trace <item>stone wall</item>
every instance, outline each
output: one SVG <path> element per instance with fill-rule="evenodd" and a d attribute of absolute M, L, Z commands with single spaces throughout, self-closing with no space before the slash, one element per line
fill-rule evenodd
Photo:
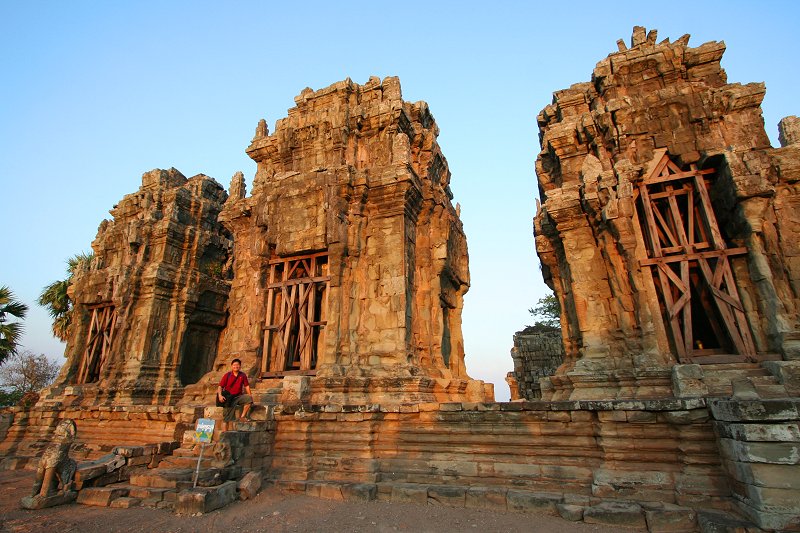
<path fill-rule="evenodd" d="M 138 405 L 124 406 L 80 406 L 66 407 L 49 405 L 28 408 L 16 407 L 6 408 L 2 416 L 9 416 L 13 421 L 0 445 L 0 470 L 25 468 L 35 469 L 38 463 L 38 457 L 49 443 L 55 427 L 64 419 L 73 419 L 79 430 L 70 455 L 78 460 L 94 459 L 110 452 L 118 444 L 139 445 L 157 442 L 169 442 L 180 441 L 185 430 L 194 427 L 194 411 L 188 412 L 173 406 Z"/>
<path fill-rule="evenodd" d="M 591 80 L 554 93 L 554 100 L 538 116 L 542 149 L 536 165 L 542 203 L 535 219 L 536 244 L 546 282 L 554 289 L 564 311 L 562 322 L 566 363 L 551 387 L 551 398 L 669 397 L 668 369 L 677 362 L 676 341 L 668 325 L 673 317 L 666 312 L 650 268 L 641 265 L 649 257 L 641 228 L 639 185 L 660 158 L 666 156 L 679 168 L 715 169 L 708 179 L 711 203 L 727 246 L 745 248 L 747 253 L 729 259 L 736 285 L 729 288 L 741 301 L 743 334 L 753 336 L 754 352 L 740 354 L 743 360 L 797 357 L 800 264 L 798 260 L 798 180 L 800 176 L 798 144 L 772 149 L 763 127 L 760 106 L 765 90 L 763 83 L 729 84 L 720 63 L 726 45 L 717 41 L 690 48 L 688 36 L 656 43 L 656 31 L 636 27 L 629 48 L 619 41 L 619 50 L 597 64 Z M 794 140 L 787 122 L 785 139 Z"/>
<path fill-rule="evenodd" d="M 691 531 L 696 528 L 694 508 L 727 508 L 729 489 L 704 399 L 688 400 L 580 402 L 437 403 L 400 406 L 307 406 L 302 410 L 277 412 L 273 462 L 269 475 L 282 486 L 326 497 L 341 498 L 356 489 L 374 499 L 510 510 L 523 510 L 575 516 L 590 522 L 595 514 L 616 514 L 617 524 L 645 527 L 646 521 L 654 525 L 672 512 L 673 531 Z"/>
<path fill-rule="evenodd" d="M 511 396 L 512 400 L 518 398 L 533 400 L 541 398 L 542 394 L 540 382 L 542 377 L 553 375 L 562 362 L 564 353 L 560 330 L 541 332 L 532 332 L 525 329 L 514 334 L 514 346 L 511 351 L 514 366 L 513 377 L 515 385 Z"/>
<path fill-rule="evenodd" d="M 800 425 L 800 399 L 759 400 L 726 399 L 710 401 L 710 407 L 715 419 L 714 427 L 718 436 L 723 465 L 731 480 L 733 495 L 739 506 L 759 527 L 769 530 L 800 530 Z"/>

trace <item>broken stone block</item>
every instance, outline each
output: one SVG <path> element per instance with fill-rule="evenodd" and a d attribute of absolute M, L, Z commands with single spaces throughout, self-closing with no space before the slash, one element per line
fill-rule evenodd
<path fill-rule="evenodd" d="M 131 484 L 143 487 L 168 488 L 173 489 L 177 487 L 179 482 L 191 482 L 193 475 L 193 469 L 157 469 L 131 475 L 130 480 Z"/>
<path fill-rule="evenodd" d="M 466 491 L 465 506 L 469 508 L 484 509 L 503 510 L 507 509 L 506 495 L 507 489 L 479 487 L 472 487 Z"/>
<path fill-rule="evenodd" d="M 558 505 L 562 502 L 563 497 L 559 494 L 538 493 L 516 490 L 509 490 L 506 497 L 508 510 L 546 514 L 555 516 L 559 515 Z"/>
<path fill-rule="evenodd" d="M 611 526 L 632 527 L 646 528 L 646 523 L 644 514 L 641 507 L 637 504 L 617 502 L 603 502 L 599 504 L 585 509 L 583 516 L 584 522 L 589 523 L 603 524 Z"/>
<path fill-rule="evenodd" d="M 228 481 L 215 487 L 199 487 L 187 489 L 178 493 L 174 511 L 178 514 L 189 515 L 203 514 L 223 507 L 235 501 L 237 497 L 237 485 L 235 481 Z M 161 502 L 160 503 L 170 504 L 173 502 Z"/>
<path fill-rule="evenodd" d="M 772 424 L 742 423 L 741 424 L 715 421 L 714 426 L 715 430 L 720 437 L 741 441 L 754 442 L 800 442 L 800 424 L 796 423 L 776 423 Z"/>
<path fill-rule="evenodd" d="M 262 477 L 260 473 L 255 471 L 251 471 L 244 475 L 238 483 L 237 488 L 240 500 L 246 500 L 255 497 L 261 487 L 262 481 Z"/>
<path fill-rule="evenodd" d="M 715 420 L 723 421 L 738 422 L 752 421 L 762 423 L 769 421 L 781 422 L 786 421 L 792 422 L 800 419 L 800 399 L 776 399 L 774 400 L 754 400 L 750 401 L 728 400 L 709 400 L 708 403 Z"/>
<path fill-rule="evenodd" d="M 563 518 L 572 521 L 580 521 L 583 519 L 584 511 L 584 507 L 580 505 L 570 504 L 558 504 L 556 505 L 559 515 Z"/>
<path fill-rule="evenodd" d="M 143 455 L 144 451 L 144 447 L 140 446 L 116 446 L 112 451 L 113 454 L 128 458 L 138 457 Z"/>
<path fill-rule="evenodd" d="M 779 125 L 779 141 L 782 148 L 800 142 L 800 119 L 796 116 L 787 116 L 780 120 Z"/>
<path fill-rule="evenodd" d="M 160 501 L 164 498 L 164 494 L 170 492 L 174 494 L 175 492 L 170 489 L 162 488 L 131 486 L 129 490 L 128 496 L 137 498 L 141 500 L 151 500 Z"/>
<path fill-rule="evenodd" d="M 372 501 L 376 499 L 377 495 L 377 485 L 373 483 L 352 483 L 348 484 L 342 485 L 341 490 L 342 495 L 345 501 Z"/>
<path fill-rule="evenodd" d="M 76 481 L 84 483 L 89 480 L 92 480 L 108 473 L 111 473 L 125 465 L 126 461 L 125 457 L 111 453 L 93 461 L 78 464 L 75 477 Z"/>
<path fill-rule="evenodd" d="M 672 379 L 673 389 L 676 397 L 680 398 L 701 397 L 707 396 L 709 391 L 707 386 L 703 381 L 704 374 L 700 365 L 694 364 L 684 364 L 682 365 L 675 365 L 672 369 Z"/>
<path fill-rule="evenodd" d="M 341 486 L 340 484 L 333 482 L 323 482 L 319 484 L 319 492 L 318 497 L 325 499 L 340 501 L 344 500 L 343 496 Z"/>
<path fill-rule="evenodd" d="M 645 510 L 645 515 L 648 531 L 652 533 L 689 533 L 697 530 L 697 514 L 695 510 L 690 508 L 683 508 L 672 505 L 666 505 L 661 509 Z"/>
<path fill-rule="evenodd" d="M 800 443 L 784 442 L 742 442 L 723 438 L 719 440 L 719 445 L 723 456 L 731 460 L 749 463 L 761 463 L 784 464 L 789 465 L 800 464 Z"/>
<path fill-rule="evenodd" d="M 428 503 L 436 505 L 445 505 L 455 507 L 465 507 L 466 491 L 467 489 L 463 487 L 453 486 L 430 486 L 428 489 Z"/>
<path fill-rule="evenodd" d="M 133 497 L 122 497 L 114 499 L 110 502 L 109 507 L 114 508 L 128 508 L 132 507 L 139 506 L 141 502 L 141 499 Z"/>
<path fill-rule="evenodd" d="M 129 488 L 107 487 L 89 487 L 81 490 L 76 501 L 80 504 L 107 507 L 114 500 L 128 495 Z"/>
<path fill-rule="evenodd" d="M 416 503 L 422 505 L 426 505 L 428 500 L 428 487 L 424 485 L 408 484 L 394 484 L 391 489 L 391 500 L 393 501 L 407 503 Z"/>
<path fill-rule="evenodd" d="M 47 496 L 40 495 L 23 497 L 19 503 L 22 508 L 31 510 L 40 509 L 66 504 L 75 501 L 78 496 L 78 492 L 69 490 L 67 491 L 61 491 L 55 494 Z"/>

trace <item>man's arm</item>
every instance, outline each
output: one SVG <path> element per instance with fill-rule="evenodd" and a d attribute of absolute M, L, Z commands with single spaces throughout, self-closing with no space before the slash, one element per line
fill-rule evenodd
<path fill-rule="evenodd" d="M 224 402 L 225 400 L 225 399 L 222 395 L 222 387 L 220 386 L 218 386 L 217 391 L 217 396 L 219 400 L 219 401 Z"/>

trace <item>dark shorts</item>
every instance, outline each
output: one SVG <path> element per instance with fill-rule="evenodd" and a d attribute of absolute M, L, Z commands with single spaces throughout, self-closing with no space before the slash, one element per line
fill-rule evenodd
<path fill-rule="evenodd" d="M 253 403 L 252 396 L 247 394 L 242 394 L 229 401 L 231 405 L 227 405 L 224 407 L 223 420 L 226 421 L 234 421 L 236 418 L 236 408 L 243 405 Z"/>

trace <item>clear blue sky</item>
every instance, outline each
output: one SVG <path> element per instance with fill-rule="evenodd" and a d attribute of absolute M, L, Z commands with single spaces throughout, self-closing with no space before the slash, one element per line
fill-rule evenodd
<path fill-rule="evenodd" d="M 138 189 L 143 171 L 174 166 L 188 177 L 203 172 L 226 186 L 236 170 L 243 170 L 250 186 L 256 166 L 244 153 L 260 117 L 267 119 L 271 132 L 304 87 L 318 89 L 348 77 L 361 84 L 371 76 L 399 75 L 406 101 L 426 100 L 441 127 L 440 144 L 450 164 L 455 201 L 460 203 L 469 245 L 472 286 L 465 300 L 464 323 L 468 372 L 474 377 L 495 383 L 498 400 L 509 397 L 503 378 L 513 365 L 509 354 L 513 333 L 531 322 L 527 309 L 546 293 L 533 247 L 532 226 L 537 192 L 534 163 L 539 148 L 535 114 L 552 99 L 552 92 L 589 79 L 595 63 L 617 49 L 616 39 L 629 40 L 633 25 L 659 29 L 659 40 L 691 33 L 693 46 L 712 40 L 724 40 L 729 48 L 722 61 L 730 82 L 765 81 L 768 89 L 763 108 L 768 133 L 777 146 L 777 122 L 783 116 L 800 113 L 797 28 L 800 2 L 676 1 L 666 3 L 618 2 L 600 5 L 595 2 L 303 2 L 276 6 L 269 2 L 150 2 L 20 1 L 0 0 L 0 212 L 2 216 L 0 280 L 30 306 L 23 346 L 58 360 L 65 348 L 49 334 L 49 317 L 34 301 L 43 286 L 64 276 L 65 258 L 89 249 L 99 224 L 119 198 Z"/>

